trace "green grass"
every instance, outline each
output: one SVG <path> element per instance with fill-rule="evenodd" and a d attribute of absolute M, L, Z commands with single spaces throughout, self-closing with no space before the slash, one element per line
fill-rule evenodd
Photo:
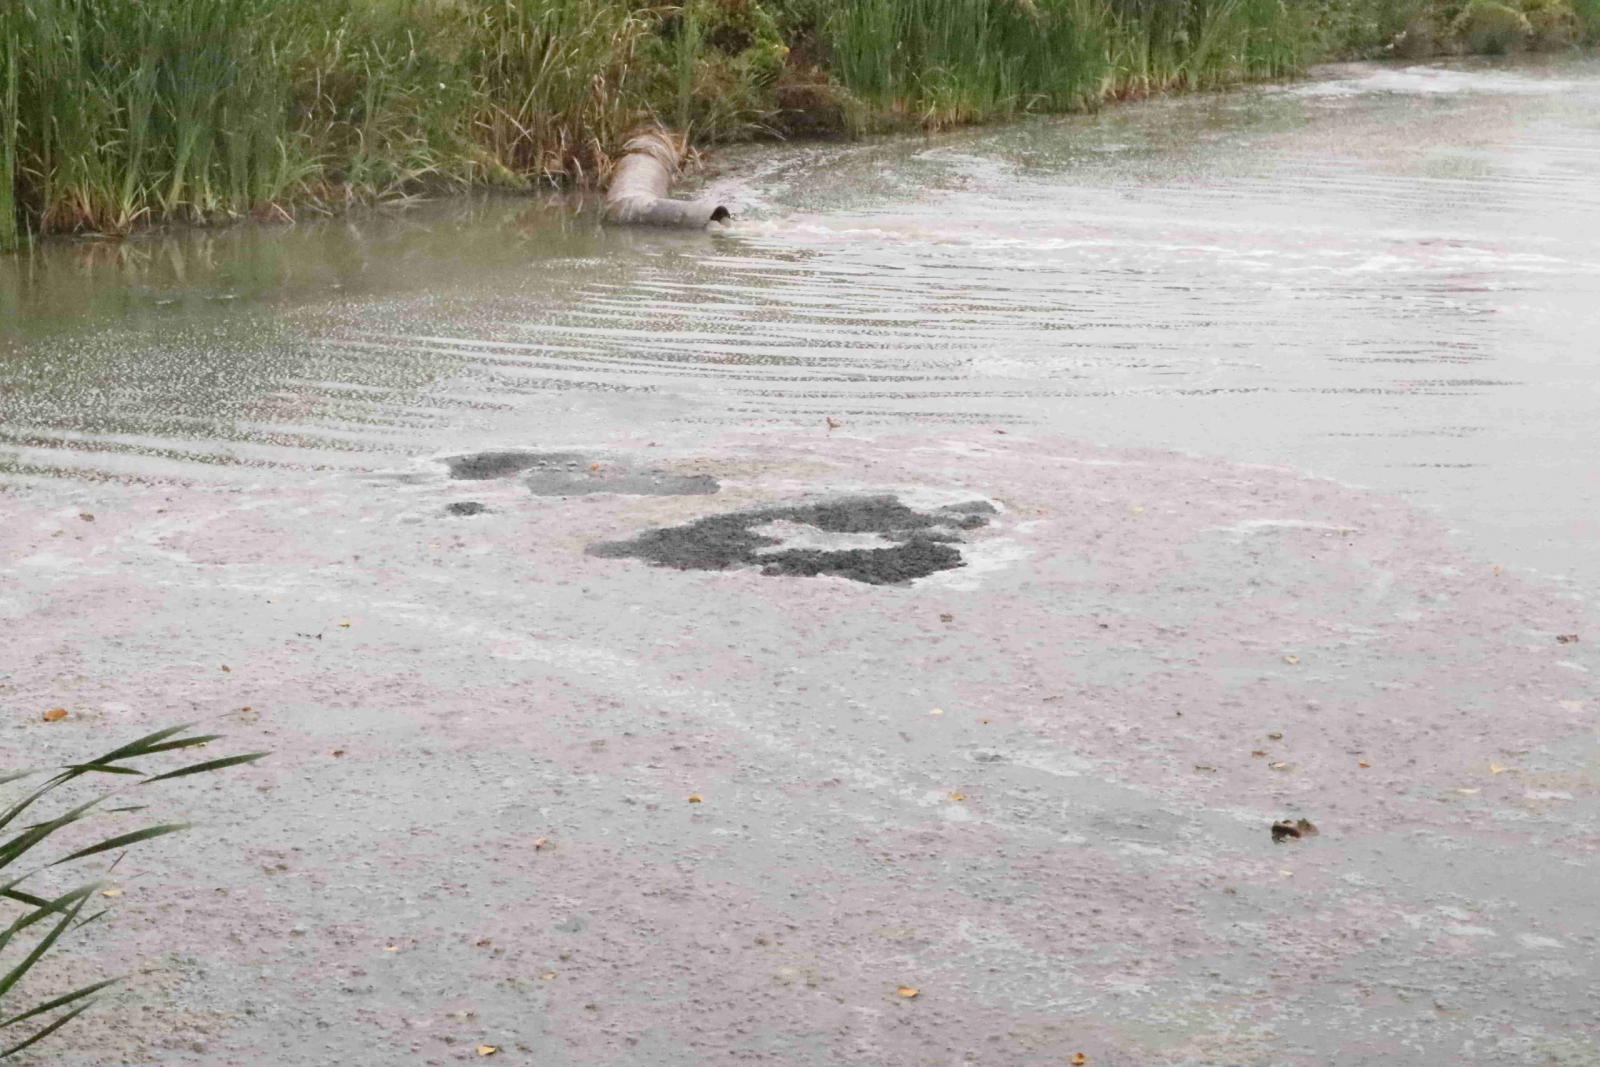
<path fill-rule="evenodd" d="M 160 219 L 213 223 L 248 215 L 289 215 L 472 185 L 586 181 L 602 177 L 630 129 L 652 120 L 675 126 L 701 144 L 785 129 L 937 127 L 1031 112 L 1093 108 L 1105 100 L 1280 77 L 1331 51 L 1376 51 L 1426 15 L 1442 34 L 1488 36 L 1483 12 L 1459 21 L 1468 0 L 688 0 L 653 4 L 622 0 L 29 0 L 0 8 L 0 249 L 38 233 L 119 233 Z M 1600 34 L 1600 0 L 1505 0 L 1521 8 L 1543 39 Z M 779 100 L 795 93 L 812 115 L 786 114 Z"/>

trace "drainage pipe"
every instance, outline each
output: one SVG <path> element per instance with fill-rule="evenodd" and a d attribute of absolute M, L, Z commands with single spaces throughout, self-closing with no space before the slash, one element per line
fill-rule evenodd
<path fill-rule="evenodd" d="M 668 195 L 672 180 L 679 172 L 682 158 L 677 140 L 666 130 L 655 130 L 636 133 L 625 146 L 625 154 L 614 170 L 604 201 L 604 220 L 610 224 L 645 225 L 684 228 L 702 228 L 712 222 L 719 222 L 732 217 L 726 207 L 714 203 L 673 200 Z"/>

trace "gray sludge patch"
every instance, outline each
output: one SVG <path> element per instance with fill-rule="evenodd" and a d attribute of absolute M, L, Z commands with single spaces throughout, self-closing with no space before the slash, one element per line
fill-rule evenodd
<path fill-rule="evenodd" d="M 870 584 L 895 584 L 966 565 L 956 545 L 962 541 L 962 531 L 985 526 L 996 509 L 985 501 L 975 501 L 927 511 L 914 510 L 888 495 L 854 497 L 828 503 L 762 509 L 706 517 L 681 526 L 651 530 L 630 541 L 602 542 L 588 548 L 591 555 L 609 558 L 640 558 L 652 564 L 680 569 L 721 570 L 743 566 L 759 567 L 764 575 L 835 575 Z"/>
<path fill-rule="evenodd" d="M 535 496 L 573 496 L 603 493 L 658 496 L 715 494 L 721 487 L 717 479 L 708 475 L 681 475 L 653 468 L 635 466 L 613 458 L 592 458 L 575 453 L 490 452 L 447 458 L 451 478 L 461 480 L 486 480 L 526 473 L 524 483 Z"/>
<path fill-rule="evenodd" d="M 489 510 L 486 505 L 476 501 L 460 501 L 448 504 L 445 509 L 447 513 L 453 516 L 472 516 L 487 512 Z"/>

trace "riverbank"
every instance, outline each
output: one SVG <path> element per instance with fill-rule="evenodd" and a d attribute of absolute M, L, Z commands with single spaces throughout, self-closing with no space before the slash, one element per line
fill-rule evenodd
<path fill-rule="evenodd" d="M 624 136 L 643 121 L 666 122 L 702 145 L 767 135 L 845 135 L 900 126 L 938 128 L 1025 113 L 1092 109 L 1105 101 L 1287 76 L 1334 52 L 1370 51 L 1400 40 L 1446 47 L 1511 45 L 1504 36 L 1452 32 L 1479 24 L 1528 26 L 1527 43 L 1565 47 L 1600 27 L 1600 0 L 1516 0 L 1534 14 L 1490 19 L 1481 0 L 1465 7 L 1389 0 L 1328 0 L 1291 6 L 1270 0 L 875 0 L 837 6 L 814 0 L 692 0 L 676 5 L 645 5 L 629 0 L 157 0 L 135 5 L 99 0 L 42 0 L 0 14 L 0 249 L 48 233 L 120 233 L 163 219 L 213 223 L 240 217 L 335 211 L 352 203 L 395 200 L 442 188 L 578 183 L 603 178 Z"/>
<path fill-rule="evenodd" d="M 679 5 L 646 5 L 627 0 L 428 0 L 266 3 L 262 0 L 158 0 L 134 6 L 97 0 L 49 0 L 3 17 L 0 42 L 10 42 L 0 80 L 13 104 L 11 182 L 23 231 L 119 233 L 160 218 L 207 221 L 402 197 L 427 188 L 585 181 L 604 175 L 625 136 L 641 122 L 663 121 L 703 144 L 789 131 L 843 133 L 904 122 L 941 126 L 1020 111 L 1088 107 L 1109 96 L 1282 75 L 1297 68 L 1304 46 L 1278 5 L 1153 4 L 1123 9 L 1109 2 L 1017 4 L 975 0 L 885 0 L 839 7 L 802 0 L 693 0 Z"/>

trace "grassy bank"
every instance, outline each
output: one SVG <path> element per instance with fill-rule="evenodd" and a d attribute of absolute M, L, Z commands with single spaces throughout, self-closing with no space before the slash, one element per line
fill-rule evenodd
<path fill-rule="evenodd" d="M 1317 35 L 1331 53 L 1372 56 L 1385 55 L 1414 59 L 1440 55 L 1503 54 L 1524 50 L 1561 50 L 1600 42 L 1600 0 L 1324 0 L 1316 8 Z"/>
<path fill-rule="evenodd" d="M 1458 4 L 1404 0 L 692 0 L 654 5 L 619 0 L 31 0 L 0 7 L 0 245 L 49 231 L 118 233 L 160 218 L 214 221 L 402 197 L 432 187 L 572 181 L 602 175 L 627 130 L 652 118 L 686 130 L 700 143 L 778 132 L 858 131 L 909 123 L 933 127 L 1016 114 L 1093 107 L 1106 99 L 1285 75 L 1333 49 L 1378 51 L 1398 40 L 1439 44 L 1579 40 L 1600 0 L 1479 0 Z"/>

